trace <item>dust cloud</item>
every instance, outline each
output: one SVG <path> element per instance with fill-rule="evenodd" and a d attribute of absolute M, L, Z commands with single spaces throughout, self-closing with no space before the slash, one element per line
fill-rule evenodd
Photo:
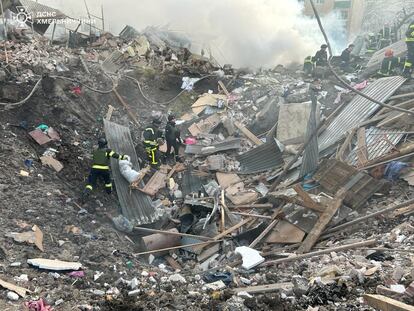
<path fill-rule="evenodd" d="M 209 1 L 191 0 L 86 0 L 91 14 L 100 15 L 101 3 L 104 8 L 105 28 L 116 35 L 127 23 L 140 31 L 147 26 L 167 26 L 170 30 L 184 34 L 193 40 L 192 48 L 193 52 L 200 53 L 201 49 L 210 50 L 212 54 L 221 64 L 230 63 L 237 67 L 272 67 L 278 64 L 287 64 L 293 62 L 301 63 L 306 56 L 313 55 L 323 41 L 315 20 L 302 15 L 303 4 L 295 0 L 213 0 Z M 41 3 L 55 7 L 74 17 L 86 16 L 84 0 L 38 0 Z M 334 48 L 337 52 L 346 45 L 343 27 L 335 16 L 327 16 L 323 21 L 326 28 L 330 30 L 330 36 L 333 40 Z"/>

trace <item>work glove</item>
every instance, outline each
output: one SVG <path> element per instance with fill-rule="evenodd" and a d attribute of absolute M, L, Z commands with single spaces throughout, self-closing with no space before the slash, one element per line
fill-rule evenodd
<path fill-rule="evenodd" d="M 130 161 L 130 157 L 127 155 L 121 155 L 120 159 L 122 160 L 126 160 Z"/>

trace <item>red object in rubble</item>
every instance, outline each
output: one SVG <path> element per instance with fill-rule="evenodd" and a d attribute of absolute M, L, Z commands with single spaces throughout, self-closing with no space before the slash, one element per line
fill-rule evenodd
<path fill-rule="evenodd" d="M 184 144 L 189 145 L 193 145 L 197 143 L 197 140 L 194 138 L 192 137 L 188 137 L 184 140 Z"/>
<path fill-rule="evenodd" d="M 77 95 L 81 95 L 82 91 L 81 93 L 81 87 L 79 86 L 75 86 L 77 87 L 73 87 L 72 90 L 73 94 Z"/>
<path fill-rule="evenodd" d="M 54 309 L 50 306 L 41 298 L 40 299 L 36 301 L 32 301 L 26 302 L 24 303 L 25 307 L 27 307 L 29 311 L 53 311 Z"/>

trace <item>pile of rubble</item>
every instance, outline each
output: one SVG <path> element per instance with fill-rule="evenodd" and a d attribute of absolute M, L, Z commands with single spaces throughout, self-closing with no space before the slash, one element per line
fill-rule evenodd
<path fill-rule="evenodd" d="M 2 102 L 7 109 L 1 117 L 0 146 L 4 160 L 0 165 L 4 178 L 0 185 L 5 206 L 1 223 L 4 243 L 0 251 L 2 274 L 0 278 L 1 294 L 5 299 L 0 305 L 5 310 L 24 304 L 28 310 L 260 310 L 383 310 L 392 306 L 409 311 L 414 295 L 414 272 L 411 259 L 414 228 L 411 224 L 414 211 L 412 188 L 414 172 L 409 161 L 414 149 L 411 114 L 385 108 L 359 95 L 353 95 L 329 79 L 310 81 L 303 78 L 300 68 L 278 67 L 249 73 L 226 66 L 219 68 L 213 59 L 189 52 L 186 39 L 173 37 L 166 30 L 149 27 L 141 33 L 126 26 L 118 38 L 106 33 L 91 45 L 71 49 L 56 46 L 35 37 L 29 42 L 5 42 L 8 53 L 2 81 Z M 93 144 L 104 133 L 113 150 L 130 156 L 129 172 L 135 171 L 133 180 L 126 180 L 117 162 L 111 162 L 117 195 L 105 198 L 99 193 L 84 205 L 79 199 L 88 171 Z M 144 125 L 154 115 L 160 115 L 165 121 L 167 113 L 175 113 L 184 143 L 179 151 L 182 162 L 168 161 L 155 171 L 145 167 L 146 158 L 140 138 Z M 363 80 L 356 75 L 347 75 L 355 87 L 376 100 L 409 110 L 413 108 L 411 82 L 399 77 Z M 32 86 L 41 79 L 42 89 Z M 0 53 L 2 64 L 7 57 Z"/>

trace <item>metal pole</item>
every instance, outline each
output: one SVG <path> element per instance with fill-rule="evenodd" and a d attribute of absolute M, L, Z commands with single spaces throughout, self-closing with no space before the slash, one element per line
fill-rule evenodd
<path fill-rule="evenodd" d="M 5 18 L 4 13 L 2 0 L 0 0 L 0 7 L 2 15 L 4 31 L 5 41 L 6 44 L 7 38 L 6 22 Z M 4 45 L 5 57 L 7 65 L 9 63 L 8 59 L 7 48 L 5 43 Z"/>

